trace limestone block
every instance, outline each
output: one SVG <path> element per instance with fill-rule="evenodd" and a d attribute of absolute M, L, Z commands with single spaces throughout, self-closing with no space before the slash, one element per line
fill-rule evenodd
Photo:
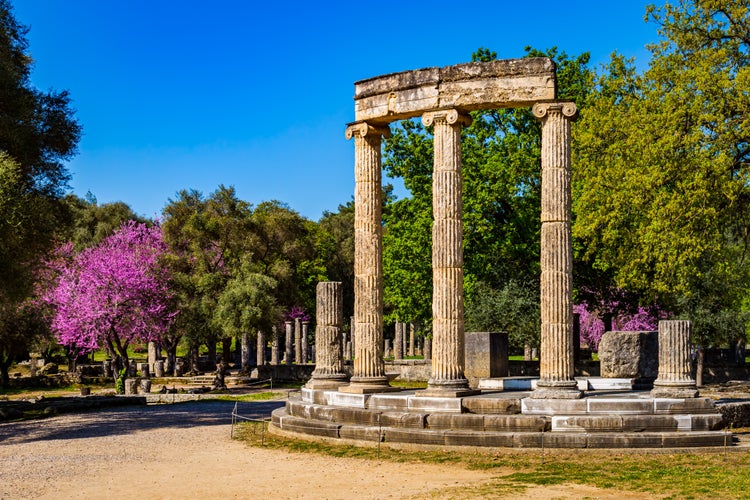
<path fill-rule="evenodd" d="M 508 352 L 508 332 L 466 332 L 465 337 L 465 362 L 464 375 L 469 381 L 471 387 L 476 387 L 480 378 L 504 377 L 509 375 Z"/>
<path fill-rule="evenodd" d="M 642 378 L 655 379 L 658 374 L 658 332 L 626 332 L 612 331 L 604 334 L 599 345 L 599 355 L 601 376 L 605 378 Z"/>

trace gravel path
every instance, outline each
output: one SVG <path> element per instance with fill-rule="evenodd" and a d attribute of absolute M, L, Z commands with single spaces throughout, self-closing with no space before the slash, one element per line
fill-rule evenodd
<path fill-rule="evenodd" d="M 470 471 L 446 465 L 402 464 L 338 458 L 249 447 L 230 438 L 231 411 L 234 403 L 216 402 L 196 402 L 172 405 L 125 407 L 80 414 L 68 414 L 40 420 L 0 424 L 0 499 L 39 498 L 248 498 L 396 498 L 433 493 L 443 488 L 479 483 L 490 479 L 492 475 L 485 471 Z M 240 403 L 239 414 L 250 417 L 266 416 L 284 402 Z"/>

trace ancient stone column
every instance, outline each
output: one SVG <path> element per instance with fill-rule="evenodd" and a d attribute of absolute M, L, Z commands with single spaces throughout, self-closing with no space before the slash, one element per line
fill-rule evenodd
<path fill-rule="evenodd" d="M 541 165 L 542 169 L 541 218 L 541 340 L 540 379 L 531 397 L 543 399 L 570 399 L 581 398 L 582 392 L 578 390 L 574 375 L 573 323 L 572 310 L 572 253 L 571 230 L 570 145 L 570 123 L 578 114 L 573 102 L 547 102 L 534 104 L 532 112 L 542 123 Z"/>
<path fill-rule="evenodd" d="M 434 126 L 433 215 L 434 219 L 432 233 L 433 248 L 432 253 L 433 281 L 433 332 L 432 373 L 425 395 L 460 396 L 470 394 L 468 382 L 464 375 L 464 333 L 462 225 L 461 129 L 471 123 L 471 118 L 453 109 L 426 112 L 422 117 L 424 126 Z"/>
<path fill-rule="evenodd" d="M 263 366 L 266 362 L 266 355 L 265 351 L 266 345 L 266 336 L 264 331 L 258 329 L 257 334 L 256 357 L 257 366 Z"/>
<path fill-rule="evenodd" d="M 272 328 L 271 351 L 271 365 L 279 365 L 279 339 L 278 330 L 275 324 Z"/>
<path fill-rule="evenodd" d="M 658 339 L 659 345 L 658 350 L 659 358 L 658 375 L 651 393 L 652 397 L 665 398 L 697 398 L 698 392 L 695 381 L 692 376 L 692 367 L 690 355 L 691 349 L 691 322 L 683 320 L 659 321 L 658 330 Z"/>
<path fill-rule="evenodd" d="M 403 359 L 403 332 L 401 328 L 402 323 L 396 322 L 394 325 L 394 360 L 399 360 Z"/>
<path fill-rule="evenodd" d="M 415 327 L 413 323 L 409 323 L 408 325 L 409 329 L 409 340 L 408 355 L 413 357 L 415 354 Z"/>
<path fill-rule="evenodd" d="M 285 323 L 285 350 L 284 363 L 291 366 L 293 359 L 293 322 L 288 320 Z"/>
<path fill-rule="evenodd" d="M 425 338 L 424 341 L 424 360 L 427 361 L 432 359 L 432 339 L 430 338 Z"/>
<path fill-rule="evenodd" d="M 147 345 L 148 351 L 148 362 L 149 368 L 152 373 L 154 372 L 154 363 L 158 360 L 159 356 L 158 350 L 155 342 L 149 341 Z"/>
<path fill-rule="evenodd" d="M 294 359 L 297 364 L 302 363 L 302 339 L 301 318 L 295 318 L 294 323 L 294 340 L 295 344 Z"/>
<path fill-rule="evenodd" d="M 308 356 L 309 340 L 308 336 L 309 332 L 309 321 L 302 321 L 302 332 L 301 336 L 302 342 L 302 346 L 301 357 L 302 355 L 301 363 L 308 364 Z"/>
<path fill-rule="evenodd" d="M 376 128 L 364 122 L 358 122 L 347 126 L 346 137 L 355 139 L 355 215 L 354 228 L 355 232 L 354 283 L 355 294 L 354 315 L 354 331 L 356 336 L 352 379 L 349 386 L 340 388 L 340 391 L 358 393 L 376 392 L 389 387 L 382 354 L 383 344 L 382 228 L 381 142 L 381 137 L 389 133 L 388 128 Z"/>
<path fill-rule="evenodd" d="M 341 345 L 341 331 L 343 324 L 343 288 L 341 282 L 319 282 L 316 288 L 316 323 L 315 344 L 317 357 L 315 370 L 313 371 L 311 380 L 307 383 L 307 387 L 313 389 L 322 389 L 339 387 L 346 383 L 347 376 L 344 370 L 344 363 Z"/>
<path fill-rule="evenodd" d="M 391 354 L 391 343 L 390 339 L 385 339 L 384 342 L 384 358 L 389 358 Z"/>
<path fill-rule="evenodd" d="M 251 350 L 250 344 L 249 333 L 244 331 L 241 335 L 241 369 L 244 373 L 248 371 L 251 363 L 250 348 Z"/>

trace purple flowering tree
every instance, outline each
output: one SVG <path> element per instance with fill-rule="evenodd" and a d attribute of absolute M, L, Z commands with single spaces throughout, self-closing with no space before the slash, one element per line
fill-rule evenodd
<path fill-rule="evenodd" d="M 602 314 L 617 310 L 619 305 L 616 301 L 596 307 L 585 303 L 574 305 L 573 312 L 579 314 L 580 320 L 580 339 L 582 344 L 587 344 L 592 350 L 597 350 L 602 336 L 605 332 L 605 327 Z M 668 316 L 665 312 L 657 307 L 647 308 L 641 306 L 633 313 L 624 313 L 614 314 L 612 320 L 613 329 L 619 331 L 655 331 L 658 327 L 658 321 Z"/>
<path fill-rule="evenodd" d="M 119 371 L 129 365 L 127 350 L 131 342 L 156 340 L 167 331 L 176 314 L 168 285 L 168 274 L 160 262 L 167 248 L 162 239 L 162 232 L 158 225 L 150 227 L 130 220 L 123 224 L 116 232 L 93 247 L 86 249 L 69 259 L 57 259 L 53 265 L 56 276 L 42 296 L 51 309 L 51 326 L 59 342 L 75 354 L 88 353 L 103 346 L 115 360 L 115 367 Z M 65 254 L 69 247 L 64 247 L 60 253 Z"/>

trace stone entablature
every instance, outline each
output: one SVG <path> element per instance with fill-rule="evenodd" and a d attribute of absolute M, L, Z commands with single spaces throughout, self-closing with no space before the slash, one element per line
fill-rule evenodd
<path fill-rule="evenodd" d="M 428 68 L 385 75 L 360 81 L 355 83 L 355 121 L 384 124 L 394 121 L 419 116 L 430 110 L 452 108 L 465 112 L 483 109 L 514 107 L 529 107 L 540 101 L 556 99 L 556 75 L 554 62 L 548 58 L 522 58 L 468 63 L 440 68 Z"/>

